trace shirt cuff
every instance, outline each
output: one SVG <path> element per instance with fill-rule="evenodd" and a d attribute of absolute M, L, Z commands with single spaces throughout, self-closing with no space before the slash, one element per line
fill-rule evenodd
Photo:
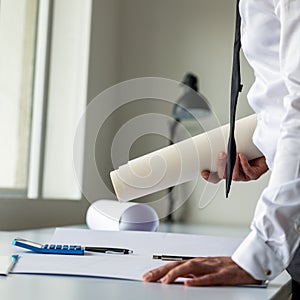
<path fill-rule="evenodd" d="M 233 261 L 239 265 L 243 269 L 251 275 L 257 280 L 270 280 L 274 278 L 282 272 L 285 268 L 282 262 L 275 254 L 265 241 L 258 237 L 255 231 L 252 231 L 245 239 L 237 249 L 232 256 Z"/>

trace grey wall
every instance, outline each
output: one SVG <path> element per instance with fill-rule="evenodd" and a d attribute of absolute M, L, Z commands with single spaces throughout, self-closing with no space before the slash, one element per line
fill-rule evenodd
<path fill-rule="evenodd" d="M 229 93 L 233 39 L 235 0 L 229 0 L 122 0 L 107 1 L 94 0 L 94 15 L 98 11 L 100 17 L 93 21 L 97 22 L 94 30 L 98 30 L 99 39 L 94 41 L 91 68 L 91 85 L 94 93 L 100 89 L 121 81 L 142 76 L 159 76 L 180 81 L 186 72 L 190 71 L 198 75 L 200 80 L 200 90 L 209 100 L 214 111 L 222 124 L 228 123 L 229 103 Z M 234 185 L 229 199 L 225 199 L 223 182 L 219 186 L 209 187 L 211 194 L 216 194 L 206 208 L 199 209 L 199 200 L 205 187 L 205 182 L 200 179 L 195 190 L 190 199 L 175 215 L 177 220 L 193 223 L 249 224 L 257 200 L 261 191 L 266 184 L 269 176 L 264 176 L 262 180 L 248 184 L 242 183 Z M 121 112 L 115 114 L 113 123 L 115 127 L 108 128 L 108 138 L 112 138 L 116 129 L 134 115 L 150 112 L 150 110 L 167 112 L 168 108 L 161 107 L 155 102 L 151 108 L 145 106 L 141 107 L 131 106 Z M 252 113 L 246 99 L 247 92 L 253 81 L 253 72 L 242 57 L 242 74 L 244 86 L 244 91 L 240 99 L 237 116 L 242 117 Z M 152 137 L 145 137 L 142 142 L 136 143 L 133 148 L 133 156 L 144 153 L 166 144 L 166 140 L 156 139 Z M 108 152 L 110 147 L 99 146 L 99 159 L 109 161 Z M 104 168 L 104 172 L 107 176 L 111 166 L 109 162 Z M 101 76 L 96 81 L 93 69 Z M 200 207 L 210 199 L 201 200 Z"/>
<path fill-rule="evenodd" d="M 228 102 L 234 21 L 234 0 L 221 1 L 217 0 L 150 0 L 128 0 L 121 1 L 120 12 L 121 29 L 119 53 L 120 57 L 120 80 L 143 76 L 160 76 L 180 81 L 187 71 L 191 71 L 197 74 L 200 79 L 201 90 L 208 98 L 221 122 L 225 123 L 228 119 Z M 243 78 L 246 90 L 253 78 L 251 69 L 245 64 L 243 70 Z M 252 112 L 243 96 L 240 102 L 238 115 L 243 116 Z"/>
<path fill-rule="evenodd" d="M 115 84 L 119 81 L 119 39 L 120 33 L 119 0 L 94 0 L 92 8 L 92 19 L 90 45 L 89 72 L 88 97 L 88 104 L 100 93 L 104 90 Z M 99 167 L 105 175 L 105 180 L 109 186 L 109 170 L 111 169 L 110 158 L 110 140 L 113 135 L 114 127 L 113 120 L 109 125 L 105 129 L 101 131 L 101 138 L 104 142 L 97 146 L 95 158 Z M 89 169 L 85 167 L 84 172 L 83 185 L 91 191 L 95 190 L 98 191 L 99 181 L 91 174 Z M 103 192 L 94 194 L 92 199 L 88 201 L 106 198 L 111 198 L 111 193 L 108 192 L 104 184 L 99 187 Z M 87 119 L 87 134 L 89 134 L 89 126 L 94 126 L 93 120 Z"/>

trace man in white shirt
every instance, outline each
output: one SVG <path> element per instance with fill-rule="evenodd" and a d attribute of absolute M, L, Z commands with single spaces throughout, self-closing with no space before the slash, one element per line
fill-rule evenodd
<path fill-rule="evenodd" d="M 233 180 L 255 180 L 269 168 L 271 172 L 270 182 L 259 199 L 251 226 L 252 231 L 241 244 L 232 257 L 206 258 L 198 258 L 184 262 L 175 262 L 149 272 L 144 275 L 144 281 L 155 281 L 160 279 L 162 283 L 170 283 L 178 277 L 187 274 L 193 274 L 194 279 L 186 281 L 185 285 L 237 285 L 272 279 L 287 267 L 294 280 L 294 286 L 300 283 L 300 250 L 296 253 L 300 240 L 300 0 L 240 0 L 242 47 L 245 55 L 255 72 L 255 81 L 248 95 L 248 100 L 258 117 L 258 124 L 253 139 L 256 145 L 265 156 L 253 161 L 248 162 L 245 156 L 239 152 L 237 160 L 233 176 Z M 220 153 L 218 163 L 219 167 L 218 172 L 214 174 L 207 171 L 202 171 L 202 176 L 210 182 L 217 182 L 224 177 L 224 164 L 226 164 L 226 154 Z"/>

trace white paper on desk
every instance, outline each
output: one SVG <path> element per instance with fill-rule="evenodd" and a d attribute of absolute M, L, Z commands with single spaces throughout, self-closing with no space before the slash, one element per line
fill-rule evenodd
<path fill-rule="evenodd" d="M 163 265 L 163 262 L 140 256 L 126 256 L 126 258 L 120 255 L 109 254 L 109 259 L 106 254 L 98 255 L 76 256 L 72 256 L 32 254 L 24 254 L 19 260 L 13 272 L 14 273 L 37 274 L 69 275 L 76 276 L 83 276 L 96 277 L 111 278 L 133 280 L 141 280 L 143 274 L 149 269 Z"/>
<path fill-rule="evenodd" d="M 0 256 L 0 275 L 8 275 L 9 272 L 11 267 L 12 261 L 12 257 L 10 256 Z"/>
<path fill-rule="evenodd" d="M 162 254 L 196 256 L 208 256 L 231 255 L 241 242 L 241 239 L 233 238 L 168 233 L 150 232 L 120 231 L 101 231 L 81 229 L 57 229 L 51 242 L 62 244 L 79 244 L 85 246 L 89 246 L 122 247 L 132 249 L 135 253 L 128 255 L 121 255 L 93 253 L 82 256 L 50 255 L 45 255 L 30 253 L 23 253 L 13 271 L 15 273 L 57 274 L 66 275 L 93 276 L 98 277 L 115 278 L 135 280 L 141 280 L 144 273 L 151 269 L 167 263 L 168 262 L 152 259 L 152 254 Z"/>
<path fill-rule="evenodd" d="M 122 247 L 132 249 L 135 255 L 149 256 L 152 258 L 152 254 L 172 254 L 177 255 L 200 256 L 227 255 L 231 255 L 241 242 L 243 240 L 239 238 L 218 237 L 214 236 L 183 234 L 160 232 L 148 232 L 130 231 L 120 232 L 79 229 L 71 229 L 57 228 L 52 240 L 53 243 L 65 243 L 69 244 L 74 243 L 89 246 Z"/>

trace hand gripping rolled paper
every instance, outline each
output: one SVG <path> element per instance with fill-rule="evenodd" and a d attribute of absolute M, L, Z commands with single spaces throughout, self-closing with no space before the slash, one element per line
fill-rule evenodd
<path fill-rule="evenodd" d="M 145 155 L 129 161 L 128 163 L 111 172 L 110 175 L 117 198 L 121 201 L 129 201 L 174 186 L 196 179 L 202 170 L 208 170 L 215 171 L 216 167 L 215 163 L 219 152 L 226 152 L 228 136 L 229 124 L 223 126 L 195 136 Z M 237 146 L 237 151 L 245 154 L 249 160 L 262 156 L 261 152 L 255 146 L 252 141 L 252 137 L 256 126 L 256 114 L 236 121 L 235 135 Z"/>

